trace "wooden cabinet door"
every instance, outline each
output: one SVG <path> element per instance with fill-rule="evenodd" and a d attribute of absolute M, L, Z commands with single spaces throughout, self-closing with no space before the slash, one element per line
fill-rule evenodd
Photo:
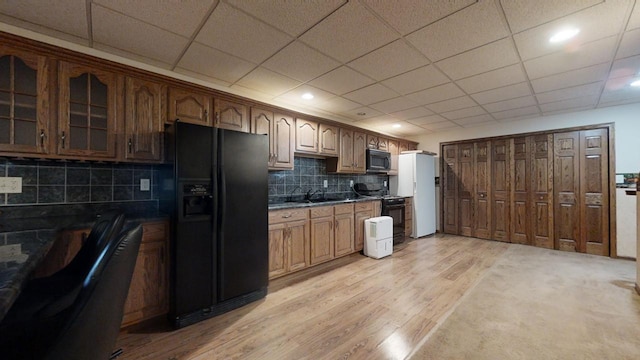
<path fill-rule="evenodd" d="M 353 158 L 355 165 L 353 169 L 354 173 L 366 173 L 366 135 L 360 132 L 354 131 L 353 135 Z"/>
<path fill-rule="evenodd" d="M 364 228 L 365 220 L 374 217 L 373 210 L 373 205 L 370 210 L 359 211 L 355 213 L 355 220 L 354 227 L 355 225 L 354 238 L 354 251 L 359 251 L 363 250 L 364 246 L 365 236 L 365 230 Z"/>
<path fill-rule="evenodd" d="M 256 107 L 251 107 L 251 124 L 250 129 L 251 133 L 258 134 L 265 134 L 269 136 L 269 143 L 268 166 L 270 167 L 273 165 L 275 156 L 274 151 L 274 138 L 273 134 L 274 124 L 274 114 L 272 111 Z"/>
<path fill-rule="evenodd" d="M 388 173 L 388 175 L 397 175 L 398 173 L 398 169 L 399 153 L 398 142 L 395 140 L 389 140 L 388 143 L 388 151 L 390 152 L 391 156 L 391 164 L 390 169 Z"/>
<path fill-rule="evenodd" d="M 354 153 L 354 146 L 353 131 L 345 129 L 340 129 L 340 155 L 338 161 L 338 172 L 352 172 L 355 166 Z"/>
<path fill-rule="evenodd" d="M 214 127 L 243 132 L 249 132 L 249 116 L 248 107 L 245 105 L 240 103 L 216 98 L 214 101 L 214 106 L 215 118 Z"/>
<path fill-rule="evenodd" d="M 388 139 L 381 137 L 379 137 L 378 140 L 378 150 L 385 151 L 389 151 L 389 144 L 388 146 L 389 141 Z"/>
<path fill-rule="evenodd" d="M 296 132 L 295 136 L 296 140 L 296 151 L 318 153 L 318 140 L 319 126 L 317 122 L 296 118 Z"/>
<path fill-rule="evenodd" d="M 291 221 L 287 225 L 288 229 L 287 270 L 290 272 L 299 270 L 305 268 L 310 265 L 310 251 L 309 247 L 310 243 L 309 238 L 309 223 L 307 220 Z"/>
<path fill-rule="evenodd" d="M 0 45 L 0 152 L 11 152 L 45 154 L 49 152 L 49 123 L 50 119 L 49 110 L 49 91 L 50 87 L 49 78 L 49 62 L 45 57 L 19 51 Z"/>
<path fill-rule="evenodd" d="M 406 142 L 400 141 L 398 145 L 399 149 L 399 154 L 400 154 L 404 151 L 408 151 L 409 149 L 409 144 Z"/>
<path fill-rule="evenodd" d="M 326 216 L 328 217 L 313 218 L 310 220 L 311 246 L 310 262 L 312 265 L 330 260 L 334 258 L 334 233 L 333 226 L 334 220 L 333 216 Z"/>
<path fill-rule="evenodd" d="M 125 154 L 125 159 L 161 161 L 161 143 L 160 138 L 162 134 L 162 119 L 161 114 L 164 112 L 161 105 L 161 99 L 163 87 L 158 83 L 132 78 L 127 78 L 125 94 L 126 101 L 125 120 L 125 142 L 126 147 Z"/>
<path fill-rule="evenodd" d="M 609 256 L 609 250 L 609 160 L 608 129 L 594 129 L 592 130 L 584 130 L 580 132 L 580 185 L 579 189 L 580 203 L 580 236 L 579 251 L 591 254 Z"/>
<path fill-rule="evenodd" d="M 277 277 L 286 273 L 287 269 L 287 232 L 286 223 L 282 223 L 278 224 L 269 224 L 269 278 Z"/>
<path fill-rule="evenodd" d="M 473 168 L 474 176 L 474 186 L 475 190 L 472 201 L 473 207 L 473 236 L 480 238 L 487 239 L 491 238 L 490 224 L 491 218 L 491 171 L 490 167 L 491 163 L 490 154 L 491 150 L 489 141 L 475 143 Z"/>
<path fill-rule="evenodd" d="M 85 157 L 116 157 L 116 74 L 105 71 L 61 61 L 59 65 L 59 92 L 58 145 L 57 150 L 58 154 Z"/>
<path fill-rule="evenodd" d="M 209 95 L 178 88 L 169 88 L 168 102 L 169 112 L 168 122 L 173 122 L 178 119 L 183 122 L 208 126 L 212 125 L 210 116 L 212 104 L 211 97 Z"/>
<path fill-rule="evenodd" d="M 334 253 L 336 257 L 348 254 L 354 252 L 354 213 L 352 212 L 345 214 L 335 214 L 335 249 Z"/>
<path fill-rule="evenodd" d="M 510 198 L 509 189 L 510 179 L 509 164 L 510 160 L 509 147 L 509 140 L 501 139 L 503 140 L 493 140 L 491 143 L 491 164 L 490 183 L 488 182 L 490 190 L 490 206 L 489 211 L 491 222 L 491 231 L 490 238 L 498 241 L 510 242 L 510 229 L 509 225 L 510 221 Z"/>
<path fill-rule="evenodd" d="M 293 117 L 291 116 L 276 113 L 275 116 L 274 130 L 272 134 L 272 139 L 274 158 L 270 168 L 279 170 L 288 169 L 293 169 L 294 165 L 294 154 L 295 132 L 295 127 Z"/>
<path fill-rule="evenodd" d="M 580 219 L 579 202 L 580 180 L 579 176 L 580 148 L 579 144 L 580 138 L 579 130 L 574 132 L 554 133 L 554 171 L 553 176 L 555 180 L 554 185 L 554 217 L 557 219 L 555 231 L 555 236 L 557 243 L 556 248 L 561 250 L 570 251 L 579 251 L 580 247 Z"/>
<path fill-rule="evenodd" d="M 406 198 L 405 201 L 405 226 L 404 233 L 405 237 L 407 237 L 411 236 L 413 229 L 413 199 L 411 198 Z"/>
<path fill-rule="evenodd" d="M 459 208 L 458 212 L 459 220 L 459 234 L 465 236 L 473 236 L 474 219 L 473 214 L 474 209 L 473 200 L 475 192 L 474 169 L 474 156 L 473 158 L 474 147 L 473 143 L 459 144 L 458 174 L 457 175 L 459 179 L 457 200 Z"/>
<path fill-rule="evenodd" d="M 444 145 L 442 148 L 442 181 L 441 181 L 443 204 L 443 232 L 451 234 L 458 234 L 459 231 L 458 226 L 458 193 L 459 191 L 458 186 L 459 182 L 457 174 L 458 162 L 458 145 L 453 144 L 451 145 Z"/>
<path fill-rule="evenodd" d="M 320 153 L 326 155 L 333 155 L 338 156 L 338 142 L 339 144 L 338 135 L 338 127 L 324 124 L 319 124 L 319 137 L 320 141 L 319 150 Z"/>
<path fill-rule="evenodd" d="M 530 219 L 531 223 L 533 245 L 550 249 L 554 249 L 554 211 L 553 206 L 554 188 L 554 165 L 553 134 L 532 136 L 530 138 L 532 146 L 532 159 L 531 168 L 532 180 L 531 184 L 532 208 Z"/>
<path fill-rule="evenodd" d="M 408 143 L 408 150 L 417 150 L 417 143 Z"/>
<path fill-rule="evenodd" d="M 371 149 L 378 149 L 378 136 L 367 134 L 367 147 Z"/>
<path fill-rule="evenodd" d="M 518 137 L 510 140 L 510 151 L 512 158 L 512 165 L 510 171 L 511 176 L 510 199 L 510 241 L 513 243 L 524 244 L 533 245 L 531 233 L 531 215 L 535 214 L 531 206 L 532 177 L 531 170 L 532 155 L 529 137 Z"/>

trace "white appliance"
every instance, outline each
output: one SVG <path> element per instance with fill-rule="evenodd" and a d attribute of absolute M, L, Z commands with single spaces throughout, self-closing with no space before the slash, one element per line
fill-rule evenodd
<path fill-rule="evenodd" d="M 436 211 L 435 188 L 435 154 L 422 151 L 405 151 L 400 154 L 398 160 L 398 176 L 390 176 L 390 192 L 394 195 L 409 197 L 413 197 L 413 216 L 411 237 L 416 238 L 432 234 L 436 232 Z"/>
<path fill-rule="evenodd" d="M 391 255 L 393 250 L 393 219 L 388 216 L 381 216 L 368 219 L 365 220 L 365 232 L 364 255 L 370 257 L 377 259 Z"/>

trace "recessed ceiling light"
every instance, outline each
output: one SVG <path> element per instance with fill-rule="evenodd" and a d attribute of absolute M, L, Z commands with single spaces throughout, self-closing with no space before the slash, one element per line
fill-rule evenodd
<path fill-rule="evenodd" d="M 357 115 L 360 116 L 364 116 L 367 114 L 364 112 L 358 112 Z"/>
<path fill-rule="evenodd" d="M 549 40 L 549 42 L 553 43 L 557 43 L 565 41 L 572 38 L 577 35 L 580 31 L 579 29 L 575 28 L 570 28 L 568 29 L 564 29 L 554 34 Z"/>
<path fill-rule="evenodd" d="M 640 87 L 640 79 L 638 79 L 630 83 L 630 86 L 635 87 Z"/>
<path fill-rule="evenodd" d="M 401 124 L 395 124 L 394 123 L 393 128 L 400 128 L 401 126 Z"/>
<path fill-rule="evenodd" d="M 314 98 L 313 94 L 309 93 L 304 93 L 302 96 L 303 99 L 309 100 Z"/>

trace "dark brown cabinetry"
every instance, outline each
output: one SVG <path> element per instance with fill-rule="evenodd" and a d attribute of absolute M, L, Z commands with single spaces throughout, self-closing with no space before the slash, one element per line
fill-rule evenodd
<path fill-rule="evenodd" d="M 49 122 L 50 118 L 49 107 L 49 71 L 49 62 L 45 57 L 15 50 L 0 45 L 0 151 L 9 152 L 44 154 L 49 153 Z"/>
<path fill-rule="evenodd" d="M 162 95 L 164 88 L 161 84 L 149 81 L 132 78 L 127 78 L 126 82 L 125 97 L 126 101 L 125 108 L 125 138 L 123 142 L 125 145 L 125 158 L 131 160 L 162 161 L 161 141 L 162 131 L 162 126 L 164 122 L 164 113 L 162 103 Z"/>
<path fill-rule="evenodd" d="M 168 117 L 167 121 L 172 122 L 178 119 L 184 122 L 208 126 L 212 126 L 210 114 L 212 109 L 212 98 L 210 95 L 180 88 L 169 88 L 168 99 Z"/>
<path fill-rule="evenodd" d="M 250 128 L 249 121 L 249 115 L 248 106 L 240 103 L 216 98 L 214 101 L 214 108 L 215 116 L 214 127 L 243 132 L 249 132 Z"/>
<path fill-rule="evenodd" d="M 278 113 L 267 109 L 256 107 L 251 107 L 251 133 L 262 134 L 267 134 L 269 137 L 269 154 L 268 163 L 269 169 L 278 170 L 293 169 L 294 161 L 295 125 L 294 120 L 292 116 Z"/>
<path fill-rule="evenodd" d="M 59 65 L 58 85 L 59 89 L 59 106 L 57 148 L 57 154 L 82 157 L 101 157 L 114 158 L 116 154 L 116 89 L 117 79 L 114 73 L 72 63 L 61 61 Z"/>
<path fill-rule="evenodd" d="M 446 144 L 442 144 L 442 223 L 444 232 L 555 249 L 603 255 L 609 255 L 609 244 L 611 239 L 609 207 L 610 197 L 609 143 L 611 138 L 611 126 L 595 126 L 571 131 L 529 134 L 524 135 Z"/>

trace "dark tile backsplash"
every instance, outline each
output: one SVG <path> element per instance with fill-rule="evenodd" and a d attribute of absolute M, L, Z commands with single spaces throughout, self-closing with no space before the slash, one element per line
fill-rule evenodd
<path fill-rule="evenodd" d="M 0 177 L 22 177 L 22 194 L 0 194 L 0 205 L 26 205 L 88 203 L 142 201 L 157 200 L 157 168 L 151 165 L 109 164 L 32 160 L 17 160 L 0 158 Z M 140 181 L 144 178 L 151 179 L 151 191 L 140 191 Z"/>

